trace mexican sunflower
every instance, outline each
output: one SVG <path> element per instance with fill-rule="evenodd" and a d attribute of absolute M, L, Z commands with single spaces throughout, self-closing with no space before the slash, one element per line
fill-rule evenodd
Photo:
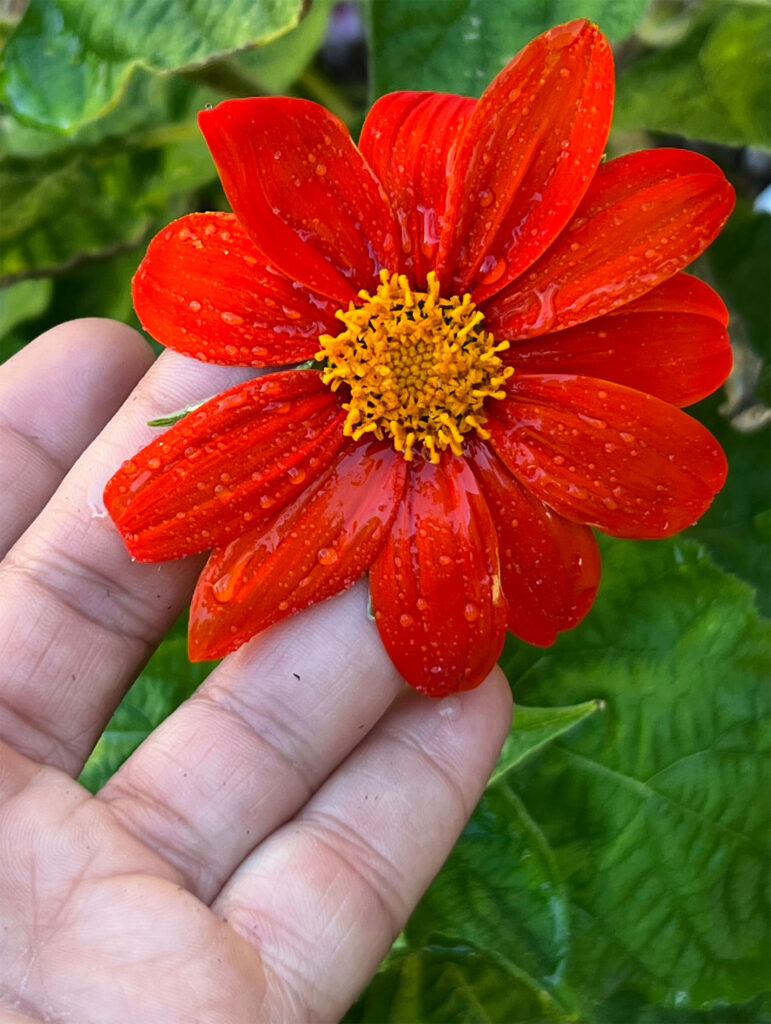
<path fill-rule="evenodd" d="M 712 161 L 691 152 L 660 148 L 603 162 L 613 100 L 613 59 L 606 39 L 587 21 L 575 21 L 540 35 L 506 66 L 479 100 L 432 92 L 396 92 L 375 102 L 356 146 L 342 122 L 318 105 L 295 97 L 227 100 L 199 118 L 234 213 L 194 213 L 169 225 L 152 242 L 134 280 L 134 304 L 145 329 L 162 344 L 206 362 L 275 369 L 229 390 L 189 413 L 119 470 L 105 489 L 106 505 L 135 559 L 164 560 L 212 550 L 193 597 L 189 644 L 192 659 L 222 657 L 271 624 L 342 590 L 368 571 L 374 619 L 390 658 L 409 684 L 433 697 L 475 687 L 500 655 L 507 628 L 529 643 L 547 645 L 586 615 L 598 587 L 600 565 L 593 527 L 617 537 L 661 538 L 689 526 L 704 512 L 725 479 L 726 459 L 712 435 L 680 409 L 716 390 L 731 368 L 725 306 L 707 285 L 681 272 L 717 235 L 733 206 L 733 191 Z"/>

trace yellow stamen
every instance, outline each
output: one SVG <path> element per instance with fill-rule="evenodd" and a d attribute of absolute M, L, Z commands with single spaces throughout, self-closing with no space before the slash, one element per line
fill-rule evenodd
<path fill-rule="evenodd" d="M 509 341 L 496 343 L 492 333 L 481 328 L 484 317 L 468 296 L 440 298 L 440 285 L 433 271 L 427 275 L 428 292 L 412 291 L 405 276 L 382 271 L 375 295 L 360 291 L 361 304 L 336 311 L 345 328 L 338 336 L 322 335 L 316 359 L 328 361 L 321 379 L 335 391 L 342 383 L 350 387 L 350 400 L 342 405 L 348 412 L 343 433 L 356 439 L 370 433 L 379 439 L 389 438 L 407 461 L 412 460 L 416 445 L 422 445 L 429 460 L 438 464 L 441 451 L 449 449 L 458 456 L 463 452 L 463 435 L 475 431 L 482 439 L 490 436 L 484 425 L 486 421 L 485 400 L 504 398 L 503 384 L 514 371 L 497 354 L 509 348 Z"/>

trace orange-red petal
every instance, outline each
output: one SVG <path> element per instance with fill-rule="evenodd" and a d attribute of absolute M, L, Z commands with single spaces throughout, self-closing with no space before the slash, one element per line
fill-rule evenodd
<path fill-rule="evenodd" d="M 507 611 L 502 588 L 497 547 L 491 516 L 467 461 L 445 453 L 438 466 L 422 459 L 410 464 L 405 494 L 388 537 L 370 572 L 371 596 L 379 633 L 394 665 L 412 687 L 434 698 L 477 686 L 491 670 L 501 652 L 505 635 Z"/>
<path fill-rule="evenodd" d="M 508 383 L 508 397 L 494 404 L 487 422 L 493 447 L 512 473 L 537 497 L 568 519 L 596 526 L 611 535 L 644 539 L 669 536 L 693 524 L 706 510 L 725 479 L 727 469 L 724 454 L 712 435 L 698 422 L 675 407 L 649 395 L 613 383 L 570 375 L 543 375 L 516 373 Z"/>
<path fill-rule="evenodd" d="M 679 274 L 637 301 L 621 307 L 607 315 L 559 332 L 517 342 L 505 353 L 505 359 L 517 368 L 532 373 L 568 373 L 613 381 L 648 393 L 678 406 L 685 406 L 698 401 L 715 391 L 727 379 L 732 363 L 731 347 L 724 321 L 725 307 L 709 286 L 685 274 Z"/>
<path fill-rule="evenodd" d="M 562 230 L 581 200 L 600 162 L 609 130 L 613 97 L 613 63 L 610 47 L 597 28 L 583 19 L 550 30 L 532 41 L 493 81 L 477 104 L 458 143 L 452 166 L 446 225 L 439 248 L 437 272 L 441 281 L 451 281 L 449 291 L 460 294 L 470 290 L 476 303 L 495 293 L 530 266 Z"/>
<path fill-rule="evenodd" d="M 271 268 L 232 213 L 192 213 L 168 225 L 151 242 L 133 280 L 134 307 L 144 328 L 163 345 L 201 360 L 226 365 L 279 365 L 311 359 L 318 349 L 318 335 L 337 330 L 334 303 L 295 287 L 287 277 Z"/>
<path fill-rule="evenodd" d="M 553 643 L 559 631 L 574 627 L 590 609 L 599 585 L 601 568 L 599 551 L 591 528 L 564 518 L 546 506 L 516 480 L 487 444 L 475 440 L 470 443 L 469 460 L 489 508 L 497 535 L 503 586 L 508 605 L 508 630 L 529 643 L 546 646 Z"/>
<path fill-rule="evenodd" d="M 328 466 L 343 443 L 342 427 L 345 415 L 338 398 L 327 389 L 314 371 L 289 371 L 245 382 L 218 396 L 184 418 L 122 466 L 107 484 L 104 497 L 107 508 L 133 557 L 142 561 L 168 560 L 220 546 L 269 517 L 298 496 Z"/>
<path fill-rule="evenodd" d="M 475 100 L 451 94 L 403 91 L 382 96 L 373 106 L 365 121 L 359 142 L 360 150 L 383 184 L 399 227 L 404 269 L 412 284 L 419 288 L 425 287 L 427 273 L 434 265 L 440 235 L 443 228 L 448 184 L 448 168 L 454 146 L 475 105 Z"/>
<path fill-rule="evenodd" d="M 267 523 L 213 552 L 196 588 L 191 607 L 189 646 L 192 661 L 221 657 L 234 650 L 269 625 L 350 587 L 369 567 L 386 537 L 404 486 L 405 462 L 388 443 L 372 442 L 344 447 L 325 474 L 297 501 Z"/>
<path fill-rule="evenodd" d="M 311 101 L 283 97 L 229 100 L 199 114 L 199 124 L 212 153 L 226 193 L 236 215 L 270 263 L 294 281 L 344 307 L 360 288 L 371 286 L 381 268 L 400 270 L 394 220 L 383 189 L 355 146 L 343 122 Z"/>
<path fill-rule="evenodd" d="M 718 167 L 706 157 L 687 151 L 660 149 L 623 156 L 601 167 L 570 223 L 529 272 L 492 298 L 485 308 L 488 325 L 497 337 L 512 339 L 536 336 L 564 329 L 605 314 L 641 296 L 692 262 L 714 239 L 733 208 L 734 192 Z"/>

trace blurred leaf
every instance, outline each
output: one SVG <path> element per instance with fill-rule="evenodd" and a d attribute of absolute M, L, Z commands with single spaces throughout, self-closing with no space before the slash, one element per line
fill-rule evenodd
<path fill-rule="evenodd" d="M 96 0 L 34 0 L 6 45 L 0 90 L 7 105 L 19 120 L 68 132 L 103 115 L 117 104 L 136 67 L 165 72 L 196 67 L 233 52 L 267 42 L 296 26 L 302 14 L 303 0 L 146 0 L 140 4 L 115 6 Z"/>
<path fill-rule="evenodd" d="M 83 259 L 124 244 L 135 244 L 142 238 L 150 223 L 148 212 L 134 203 L 132 193 L 136 184 L 130 157 L 120 155 L 97 166 L 78 155 L 44 175 L 34 164 L 22 161 L 5 161 L 0 169 L 0 188 L 6 199 L 6 215 L 0 225 L 0 277 L 9 279 L 71 266 Z"/>
<path fill-rule="evenodd" d="M 171 630 L 115 712 L 84 768 L 79 781 L 93 792 L 97 791 L 146 737 L 155 728 L 181 703 L 195 691 L 212 669 L 212 663 L 190 663 L 187 656 L 186 621 L 180 620 Z"/>
<path fill-rule="evenodd" d="M 688 411 L 706 425 L 721 444 L 728 458 L 729 472 L 726 483 L 705 515 L 686 533 L 704 544 L 716 562 L 756 588 L 758 605 L 763 614 L 771 616 L 771 495 L 768 482 L 771 463 L 771 432 L 767 426 L 754 434 L 740 433 L 719 411 L 722 397 L 716 394 Z"/>
<path fill-rule="evenodd" d="M 734 212 L 720 235 L 711 246 L 705 258 L 717 289 L 726 302 L 732 315 L 730 328 L 733 336 L 740 332 L 764 364 L 763 374 L 759 382 L 758 395 L 771 405 L 771 386 L 769 370 L 771 363 L 771 303 L 768 296 L 768 289 L 759 286 L 761 282 L 771 282 L 771 213 L 754 213 L 749 202 L 740 198 Z"/>
<path fill-rule="evenodd" d="M 236 58 L 236 64 L 252 76 L 264 92 L 275 94 L 286 92 L 310 62 L 322 43 L 333 0 L 313 0 L 310 10 L 297 27 L 265 47 L 260 47 Z"/>
<path fill-rule="evenodd" d="M 45 311 L 51 299 L 52 285 L 49 280 L 31 280 L 18 283 L 0 290 L 0 363 L 9 358 L 18 348 L 13 332 L 19 324 L 39 316 Z"/>
<path fill-rule="evenodd" d="M 444 1024 L 481 1024 L 521 1021 L 537 1024 L 558 1019 L 546 1013 L 528 983 L 522 980 L 515 970 L 467 946 L 457 949 L 435 946 L 431 948 L 394 957 L 377 975 L 363 997 L 344 1019 L 347 1024 L 414 1024 L 435 1021 Z"/>
<path fill-rule="evenodd" d="M 174 142 L 155 151 L 124 151 L 120 144 L 109 149 L 80 150 L 64 157 L 10 158 L 0 162 L 0 188 L 5 200 L 5 214 L 0 226 L 0 281 L 52 272 L 74 266 L 88 259 L 137 245 L 162 215 L 170 219 L 166 206 L 168 198 L 211 180 L 215 172 L 203 140 L 195 140 Z"/>
<path fill-rule="evenodd" d="M 370 0 L 368 7 L 372 66 L 372 88 L 374 97 L 399 89 L 434 90 L 478 96 L 497 73 L 532 38 L 554 25 L 579 17 L 589 18 L 614 40 L 630 33 L 642 16 L 649 0 L 553 0 L 548 4 L 497 4 L 482 0 Z"/>
<path fill-rule="evenodd" d="M 190 121 L 189 133 L 192 137 L 197 131 L 194 120 L 196 111 L 217 98 L 214 93 L 192 83 L 183 76 L 159 75 L 139 68 L 131 78 L 119 102 L 97 121 L 84 124 L 68 135 L 49 127 L 27 125 L 20 122 L 9 112 L 0 115 L 0 152 L 4 155 L 32 157 L 55 153 L 71 153 L 80 148 L 91 147 L 110 139 L 128 139 L 131 146 L 144 144 L 144 139 L 136 135 L 149 128 L 156 132 L 162 127 L 182 121 Z"/>
<path fill-rule="evenodd" d="M 768 482 L 771 474 L 771 429 L 767 425 L 752 433 L 738 430 L 746 407 L 771 405 L 771 307 L 766 289 L 758 283 L 771 280 L 771 215 L 753 213 L 749 203 L 740 201 L 728 224 L 705 257 L 707 275 L 728 304 L 731 315 L 730 331 L 735 345 L 737 366 L 722 395 L 711 397 L 689 411 L 710 429 L 725 449 L 729 465 L 728 480 L 709 510 L 688 533 L 706 545 L 717 563 L 756 587 L 758 604 L 763 613 L 771 616 L 771 489 Z"/>
<path fill-rule="evenodd" d="M 622 994 L 619 998 L 614 997 L 597 1007 L 595 1014 L 598 1024 L 683 1024 L 771 1024 L 771 996 L 764 994 L 742 1004 L 721 1004 L 709 1010 L 674 1009 L 647 1004 L 638 997 Z"/>
<path fill-rule="evenodd" d="M 771 10 L 767 4 L 718 1 L 690 7 L 698 13 L 685 40 L 672 46 L 644 53 L 620 74 L 618 82 L 614 124 L 617 128 L 653 130 L 737 145 L 771 146 L 771 106 L 768 94 L 768 83 L 771 78 Z M 679 16 L 681 4 L 675 7 L 675 17 Z"/>

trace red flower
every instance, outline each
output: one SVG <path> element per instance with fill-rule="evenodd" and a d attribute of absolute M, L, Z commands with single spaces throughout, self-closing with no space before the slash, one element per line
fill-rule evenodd
<path fill-rule="evenodd" d="M 716 390 L 731 368 L 725 307 L 712 289 L 681 272 L 716 236 L 733 206 L 733 191 L 715 164 L 691 152 L 656 149 L 601 163 L 612 109 L 613 71 L 609 45 L 595 27 L 579 20 L 544 33 L 512 60 L 478 101 L 452 95 L 406 92 L 385 96 L 371 109 L 357 149 L 340 120 L 309 101 L 285 98 L 233 100 L 201 114 L 200 122 L 235 213 L 191 214 L 156 236 L 134 280 L 135 307 L 144 326 L 160 343 L 205 361 L 270 368 L 317 359 L 321 363 L 274 372 L 235 387 L 187 416 L 122 467 L 106 487 L 106 504 L 134 558 L 153 561 L 213 549 L 192 601 L 190 651 L 194 660 L 223 656 L 275 621 L 339 592 L 369 570 L 372 603 L 381 637 L 396 667 L 413 687 L 435 696 L 477 686 L 500 655 L 506 628 L 533 644 L 547 645 L 586 615 L 596 592 L 601 568 L 591 526 L 620 537 L 666 537 L 691 524 L 705 511 L 726 476 L 725 458 L 709 432 L 679 409 Z"/>

